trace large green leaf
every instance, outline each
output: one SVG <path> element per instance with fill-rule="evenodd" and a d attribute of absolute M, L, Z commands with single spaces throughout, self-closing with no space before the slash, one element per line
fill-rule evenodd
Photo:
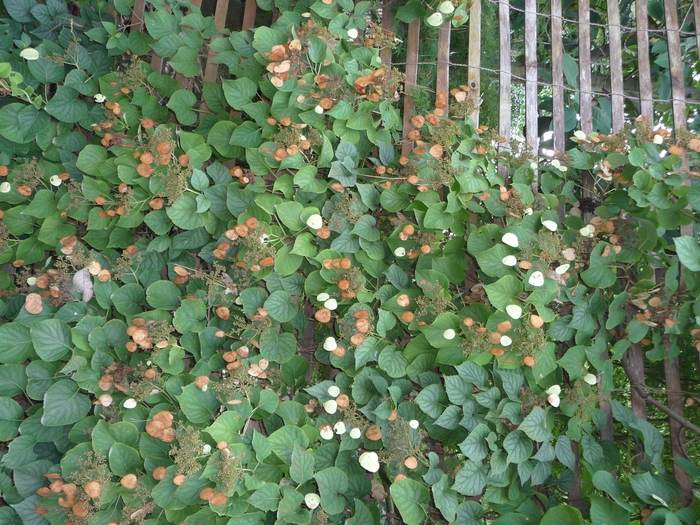
<path fill-rule="evenodd" d="M 177 227 L 187 230 L 192 230 L 204 226 L 205 222 L 204 214 L 197 213 L 197 204 L 195 196 L 189 193 L 186 193 L 172 205 L 167 208 L 166 212 L 168 216 Z"/>
<path fill-rule="evenodd" d="M 615 525 L 623 523 L 628 523 L 630 519 L 630 515 L 629 511 L 623 508 L 613 501 L 599 496 L 591 495 L 591 508 L 590 512 L 592 522 L 598 525 Z"/>
<path fill-rule="evenodd" d="M 188 421 L 195 424 L 208 423 L 214 416 L 219 409 L 221 405 L 217 398 L 216 392 L 212 389 L 202 390 L 193 383 L 183 388 L 181 394 L 177 396 L 182 410 Z"/>
<path fill-rule="evenodd" d="M 291 294 L 283 290 L 279 290 L 274 292 L 268 297 L 263 306 L 272 318 L 280 322 L 287 322 L 292 320 L 295 316 L 298 310 L 296 305 L 292 298 Z"/>
<path fill-rule="evenodd" d="M 309 438 L 299 427 L 293 426 L 284 426 L 274 432 L 268 437 L 268 441 L 274 453 L 287 464 L 291 464 L 291 459 L 295 448 L 295 444 L 305 449 L 309 446 Z"/>
<path fill-rule="evenodd" d="M 33 354 L 33 348 L 30 329 L 22 324 L 18 323 L 5 323 L 0 325 L 0 363 L 11 364 L 21 364 Z"/>
<path fill-rule="evenodd" d="M 89 411 L 92 405 L 88 397 L 80 392 L 77 384 L 73 380 L 64 379 L 55 383 L 48 389 L 44 395 L 44 413 L 41 419 L 41 423 L 45 426 L 62 426 L 71 424 L 76 422 L 83 418 Z"/>
<path fill-rule="evenodd" d="M 46 112 L 61 122 L 72 123 L 78 122 L 88 116 L 88 111 L 86 103 L 77 98 L 81 95 L 77 90 L 64 86 L 59 87 L 54 95 L 45 107 Z"/>
<path fill-rule="evenodd" d="M 43 360 L 49 362 L 57 361 L 69 353 L 72 347 L 71 331 L 69 326 L 65 323 L 57 319 L 46 319 L 32 326 L 31 331 L 31 335 L 32 343 L 39 357 Z"/>
<path fill-rule="evenodd" d="M 430 499 L 430 494 L 427 487 L 423 484 L 410 478 L 404 478 L 392 484 L 390 488 L 390 493 L 393 500 L 399 511 L 404 522 L 408 525 L 419 525 L 423 524 L 428 514 Z"/>
<path fill-rule="evenodd" d="M 700 272 L 700 246 L 694 237 L 686 236 L 675 237 L 674 242 L 678 256 L 682 264 L 686 266 L 690 270 L 694 272 Z"/>
<path fill-rule="evenodd" d="M 453 489 L 466 496 L 475 496 L 480 495 L 486 485 L 487 481 L 483 466 L 480 464 L 469 459 L 456 475 Z"/>
<path fill-rule="evenodd" d="M 23 418 L 24 412 L 21 406 L 15 401 L 8 397 L 0 397 L 0 442 L 10 442 L 17 434 L 18 429 Z"/>
<path fill-rule="evenodd" d="M 335 467 L 330 467 L 316 473 L 314 477 L 318 485 L 321 498 L 321 507 L 330 515 L 342 513 L 347 503 L 343 494 L 348 490 L 348 477 L 344 471 Z"/>

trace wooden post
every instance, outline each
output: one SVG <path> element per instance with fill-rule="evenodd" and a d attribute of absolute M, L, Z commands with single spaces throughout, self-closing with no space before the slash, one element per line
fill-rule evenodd
<path fill-rule="evenodd" d="M 418 56 L 418 51 L 420 35 L 420 20 L 415 20 L 409 24 L 407 42 L 405 96 L 404 101 L 403 135 L 402 154 L 406 155 L 412 151 L 413 147 L 412 141 L 408 139 L 407 134 L 413 129 L 411 121 L 415 107 L 411 94 L 412 88 L 417 84 Z"/>
<path fill-rule="evenodd" d="M 649 50 L 648 15 L 647 4 L 647 0 L 636 0 L 635 5 L 636 20 L 637 52 L 639 75 L 640 114 L 645 117 L 653 124 L 653 116 L 652 89 Z M 700 0 L 695 0 L 697 5 Z M 698 11 L 696 8 L 696 15 Z"/>
<path fill-rule="evenodd" d="M 131 29 L 142 33 L 144 21 L 143 17 L 145 5 L 145 0 L 136 0 L 133 8 L 132 13 Z"/>
<path fill-rule="evenodd" d="M 591 55 L 590 16 L 590 0 L 580 0 L 579 5 L 579 108 L 581 130 L 588 135 L 592 130 L 592 110 L 591 75 Z M 594 180 L 590 172 L 582 172 L 582 197 L 590 203 L 594 201 L 595 194 L 594 189 L 595 185 Z M 594 215 L 588 206 L 584 212 L 584 220 L 587 224 Z"/>
<path fill-rule="evenodd" d="M 684 409 L 679 363 L 677 357 L 670 359 L 668 354 L 671 346 L 669 335 L 664 335 L 663 342 L 666 353 L 664 360 L 664 372 L 666 384 L 667 407 L 676 414 L 683 417 Z M 669 418 L 670 441 L 672 457 L 687 457 L 685 428 L 680 422 L 673 418 Z M 688 474 L 674 462 L 673 466 L 674 476 L 680 485 L 683 504 L 689 504 L 693 497 L 692 483 Z"/>
<path fill-rule="evenodd" d="M 445 102 L 448 106 L 444 108 L 444 115 L 447 116 L 449 108 L 449 63 L 451 24 L 445 23 L 440 27 L 438 35 L 438 44 L 436 60 L 437 64 L 436 87 L 436 101 L 443 97 Z"/>
<path fill-rule="evenodd" d="M 229 0 L 217 0 L 214 16 L 215 24 L 218 31 L 221 32 L 225 27 L 227 14 L 229 6 Z M 207 82 L 217 82 L 218 64 L 214 63 L 213 60 L 217 53 L 209 48 L 203 80 Z M 207 111 L 206 103 L 202 101 L 200 108 L 203 111 Z M 213 41 L 216 37 L 215 35 L 212 39 Z"/>
<path fill-rule="evenodd" d="M 257 11 L 257 5 L 256 0 L 247 0 L 245 5 L 242 23 L 242 31 L 248 31 L 253 29 L 255 25 L 255 19 Z"/>
<path fill-rule="evenodd" d="M 500 0 L 498 4 L 499 24 L 499 38 L 500 50 L 499 67 L 500 71 L 499 78 L 499 99 L 498 134 L 505 140 L 501 145 L 499 149 L 507 152 L 510 148 L 512 115 L 511 110 L 511 62 L 510 49 L 511 45 L 510 30 L 510 8 L 507 0 Z M 499 173 L 507 183 L 509 176 L 508 167 L 504 164 L 499 164 Z"/>
<path fill-rule="evenodd" d="M 393 34 L 393 18 L 391 10 L 391 3 L 384 3 L 382 8 L 381 26 L 382 32 Z M 380 58 L 383 64 L 387 69 L 391 68 L 392 60 L 392 47 L 385 47 L 380 50 Z"/>
<path fill-rule="evenodd" d="M 563 54 L 562 13 L 562 4 L 561 0 L 552 0 L 551 10 L 552 62 L 553 104 L 553 147 L 556 154 L 563 154 L 566 146 L 565 141 L 564 89 Z"/>
<path fill-rule="evenodd" d="M 622 55 L 621 31 L 619 6 L 618 2 L 611 1 L 607 3 L 609 37 L 610 57 L 610 64 L 612 95 L 612 132 L 617 133 L 621 131 L 624 125 L 624 107 L 623 84 Z"/>
<path fill-rule="evenodd" d="M 479 106 L 481 98 L 480 72 L 481 60 L 481 0 L 473 0 L 470 10 L 469 29 L 468 70 L 468 84 L 470 97 L 474 104 L 474 109 L 470 116 L 475 127 L 479 127 Z"/>
<path fill-rule="evenodd" d="M 537 84 L 537 17 L 536 12 L 537 4 L 537 0 L 525 0 L 525 57 L 526 79 L 525 93 L 526 113 L 526 143 L 529 149 L 537 155 L 538 151 L 538 102 L 537 95 L 538 91 Z"/>

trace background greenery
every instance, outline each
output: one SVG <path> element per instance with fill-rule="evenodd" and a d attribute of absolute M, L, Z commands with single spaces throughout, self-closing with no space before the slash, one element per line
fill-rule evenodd
<path fill-rule="evenodd" d="M 647 386 L 664 389 L 657 371 L 665 356 L 682 360 L 690 423 L 696 420 L 700 250 L 696 236 L 677 236 L 679 226 L 697 223 L 700 205 L 696 166 L 700 141 L 688 130 L 654 130 L 644 121 L 633 122 L 621 135 L 573 134 L 572 149 L 557 159 L 499 155 L 497 135 L 462 118 L 446 119 L 427 97 L 414 117 L 413 152 L 401 156 L 401 72 L 381 67 L 377 38 L 367 41 L 369 2 L 258 2 L 263 11 L 279 8 L 279 19 L 252 32 L 218 32 L 213 20 L 186 4 L 148 4 L 144 32 L 134 31 L 131 3 L 10 0 L 1 15 L 0 85 L 5 95 L 0 101 L 0 364 L 0 523 L 279 523 L 499 523 L 695 523 L 700 516 L 697 501 L 675 478 L 663 421 L 639 419 L 628 407 L 629 384 L 619 363 L 631 345 L 641 344 L 650 370 Z M 591 220 L 583 221 L 579 190 L 582 171 L 594 172 L 600 201 Z M 202 81 L 202 64 L 210 49 L 217 52 L 221 81 Z M 691 459 L 672 458 L 696 483 L 700 472 Z M 598 407 L 599 397 L 612 392 L 612 424 Z M 153 70 L 148 59 L 154 53 L 166 59 L 168 74 Z M 460 90 L 450 97 L 450 115 L 460 114 Z M 614 424 L 614 441 L 599 438 L 606 425 Z"/>

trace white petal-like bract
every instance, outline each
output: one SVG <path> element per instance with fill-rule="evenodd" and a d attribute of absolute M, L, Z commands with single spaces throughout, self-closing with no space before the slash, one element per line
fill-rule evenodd
<path fill-rule="evenodd" d="M 370 472 L 374 473 L 378 471 L 380 466 L 378 456 L 376 452 L 365 452 L 360 455 L 359 460 L 360 465 L 366 470 Z"/>
<path fill-rule="evenodd" d="M 595 385 L 597 382 L 597 377 L 595 374 L 589 373 L 583 377 L 584 382 L 585 382 L 590 385 Z"/>
<path fill-rule="evenodd" d="M 325 411 L 329 414 L 334 414 L 337 410 L 338 406 L 336 401 L 334 400 L 329 400 L 325 402 L 324 402 L 323 406 Z"/>
<path fill-rule="evenodd" d="M 516 235 L 512 233 L 508 232 L 503 235 L 501 240 L 505 244 L 514 248 L 519 246 L 519 241 Z"/>
<path fill-rule="evenodd" d="M 518 262 L 516 257 L 512 255 L 507 255 L 509 256 L 505 256 L 502 260 L 502 263 L 506 266 L 512 267 L 517 265 L 517 261 Z"/>
<path fill-rule="evenodd" d="M 557 223 L 553 221 L 549 220 L 545 220 L 541 222 L 543 226 L 552 232 L 557 231 L 558 227 Z"/>
<path fill-rule="evenodd" d="M 314 493 L 309 493 L 304 496 L 304 501 L 307 507 L 312 510 L 318 507 L 320 503 L 321 500 L 319 495 Z"/>
<path fill-rule="evenodd" d="M 329 395 L 335 398 L 336 396 L 337 398 L 340 393 L 340 389 L 338 386 L 334 385 L 330 387 L 329 387 L 327 391 L 328 395 Z"/>
<path fill-rule="evenodd" d="M 543 286 L 545 277 L 541 271 L 534 271 L 530 276 L 528 280 L 528 283 L 533 286 L 538 287 L 539 287 Z"/>
<path fill-rule="evenodd" d="M 307 226 L 308 226 L 313 229 L 318 229 L 322 227 L 323 225 L 323 220 L 320 214 L 312 214 L 307 220 L 306 222 Z"/>
<path fill-rule="evenodd" d="M 448 329 L 443 332 L 443 336 L 444 338 L 450 340 L 455 338 L 456 334 L 455 330 L 451 329 Z"/>
<path fill-rule="evenodd" d="M 337 343 L 335 338 L 333 337 L 328 337 L 324 340 L 323 347 L 324 349 L 328 351 L 332 351 L 336 349 L 337 347 Z"/>
<path fill-rule="evenodd" d="M 511 318 L 515 319 L 519 319 L 522 315 L 522 309 L 520 306 L 513 304 L 506 306 L 506 312 Z"/>

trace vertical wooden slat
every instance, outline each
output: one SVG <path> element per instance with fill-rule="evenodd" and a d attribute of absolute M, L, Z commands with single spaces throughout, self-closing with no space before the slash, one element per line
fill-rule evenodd
<path fill-rule="evenodd" d="M 505 140 L 501 146 L 501 150 L 508 150 L 511 137 L 511 63 L 510 48 L 511 44 L 510 31 L 510 8 L 507 0 L 500 0 L 498 4 L 499 28 L 499 40 L 500 50 L 499 67 L 500 71 L 499 78 L 499 99 L 498 134 Z M 509 174 L 508 168 L 505 164 L 499 164 L 499 173 L 506 182 Z"/>
<path fill-rule="evenodd" d="M 537 19 L 536 11 L 537 5 L 537 0 L 525 0 L 525 57 L 526 79 L 525 93 L 526 111 L 526 142 L 529 149 L 537 154 L 538 140 L 538 126 L 537 122 L 538 112 L 537 87 Z"/>
<path fill-rule="evenodd" d="M 255 20 L 257 11 L 257 5 L 256 0 L 247 0 L 245 4 L 242 25 L 242 31 L 248 31 L 253 29 L 255 24 Z"/>
<path fill-rule="evenodd" d="M 683 63 L 680 45 L 680 39 L 677 6 L 676 0 L 664 0 L 664 5 L 666 24 L 666 33 L 668 48 L 669 67 L 671 79 L 672 113 L 673 113 L 674 127 L 676 130 L 686 127 L 686 108 L 684 90 Z"/>
<path fill-rule="evenodd" d="M 612 100 L 612 129 L 613 133 L 618 133 L 624 125 L 624 107 L 623 84 L 622 55 L 622 48 L 619 3 L 615 1 L 611 1 L 607 3 L 609 37 L 610 61 Z"/>
<path fill-rule="evenodd" d="M 668 355 L 671 345 L 669 336 L 665 335 L 663 340 L 666 353 L 664 360 L 664 370 L 666 385 L 667 406 L 673 412 L 683 417 L 684 413 L 684 408 L 679 362 L 677 357 L 670 359 Z M 669 418 L 669 431 L 672 457 L 687 457 L 686 436 L 684 426 L 674 418 Z M 680 484 L 681 498 L 684 504 L 688 504 L 693 498 L 692 484 L 689 476 L 675 461 L 673 467 L 675 480 Z"/>
<path fill-rule="evenodd" d="M 694 0 L 693 6 L 694 14 L 694 19 L 695 23 L 696 33 L 700 32 L 700 0 Z M 699 55 L 700 57 L 700 37 L 696 37 L 696 42 Z"/>
<path fill-rule="evenodd" d="M 551 5 L 552 69 L 553 95 L 553 147 L 556 154 L 564 153 L 566 145 L 565 140 L 564 90 L 563 55 L 562 10 L 562 4 L 561 0 L 552 0 Z"/>
<path fill-rule="evenodd" d="M 132 17 L 131 26 L 132 30 L 141 32 L 143 29 L 143 17 L 145 5 L 145 0 L 136 0 L 132 11 L 133 13 Z"/>
<path fill-rule="evenodd" d="M 411 96 L 412 87 L 417 84 L 417 73 L 418 51 L 420 35 L 420 20 L 415 20 L 409 24 L 407 41 L 406 62 L 406 74 L 404 106 L 403 137 L 402 154 L 406 155 L 412 151 L 413 147 L 412 141 L 408 140 L 407 135 L 412 128 L 411 119 L 413 115 L 415 104 Z"/>
<path fill-rule="evenodd" d="M 388 33 L 393 34 L 393 20 L 391 6 L 389 3 L 385 3 L 382 8 L 381 26 L 382 32 L 386 34 Z M 380 56 L 382 63 L 385 67 L 390 68 L 392 63 L 392 48 L 387 46 L 380 50 Z"/>
<path fill-rule="evenodd" d="M 216 27 L 219 32 L 225 28 L 227 14 L 229 6 L 229 0 L 218 0 L 215 8 L 214 19 Z M 217 82 L 218 64 L 214 63 L 213 60 L 217 53 L 209 48 L 204 74 L 204 81 L 211 82 Z M 203 111 L 207 111 L 206 103 L 202 101 L 200 109 Z M 215 35 L 212 40 L 218 37 Z"/>
<path fill-rule="evenodd" d="M 580 108 L 581 125 L 582 131 L 589 134 L 592 130 L 591 59 L 590 8 L 590 0 L 579 0 L 579 56 L 580 100 L 579 104 Z"/>
<path fill-rule="evenodd" d="M 450 36 L 451 24 L 445 23 L 440 27 L 438 35 L 438 45 L 436 61 L 437 63 L 436 89 L 436 100 L 443 99 L 445 104 L 449 104 L 449 65 L 450 43 Z M 444 107 L 444 115 L 448 114 L 448 107 Z"/>
<path fill-rule="evenodd" d="M 468 84 L 470 89 L 469 93 L 474 103 L 474 110 L 470 116 L 476 128 L 479 124 L 479 104 L 481 96 L 480 71 L 481 61 L 481 0 L 473 0 L 470 10 L 469 17 L 469 37 L 468 60 Z"/>
<path fill-rule="evenodd" d="M 590 0 L 579 0 L 579 7 L 579 99 L 580 129 L 587 134 L 592 131 L 591 54 L 590 13 Z M 593 202 L 594 196 L 594 180 L 590 172 L 582 172 L 582 196 L 589 204 Z M 584 221 L 587 223 L 594 217 L 589 205 L 584 211 Z"/>
<path fill-rule="evenodd" d="M 639 74 L 640 102 L 640 114 L 648 119 L 653 125 L 653 113 L 652 90 L 649 50 L 648 15 L 647 4 L 647 0 L 636 0 L 635 5 L 637 48 L 637 55 Z M 700 0 L 695 0 L 699 4 Z"/>

